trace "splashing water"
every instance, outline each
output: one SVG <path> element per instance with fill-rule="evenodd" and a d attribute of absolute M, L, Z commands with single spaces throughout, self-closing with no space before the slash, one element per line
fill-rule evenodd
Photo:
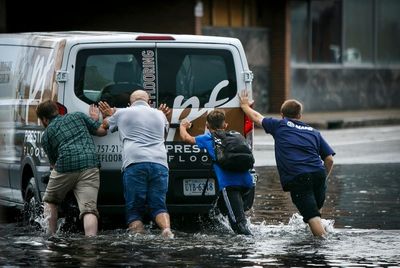
<path fill-rule="evenodd" d="M 324 224 L 331 234 L 324 240 L 315 239 L 303 221 L 301 216 L 295 213 L 288 220 L 287 224 L 281 223 L 273 225 L 265 222 L 254 223 L 248 218 L 250 228 L 254 236 L 235 235 L 230 228 L 228 219 L 221 215 L 215 215 L 219 225 L 209 226 L 201 226 L 202 230 L 196 230 L 192 232 L 185 232 L 174 230 L 175 238 L 170 240 L 163 239 L 159 234 L 159 230 L 146 225 L 146 235 L 132 235 L 121 229 L 100 232 L 98 236 L 93 238 L 86 238 L 81 234 L 75 234 L 59 232 L 56 238 L 48 239 L 41 233 L 17 228 L 13 225 L 0 225 L 0 266 L 26 265 L 31 266 L 61 266 L 66 264 L 72 266 L 149 266 L 156 267 L 165 266 L 174 267 L 178 266 L 219 267 L 311 266 L 357 266 L 368 264 L 372 266 L 393 266 L 400 265 L 399 256 L 396 249 L 400 247 L 400 231 L 396 230 L 392 231 L 349 229 L 334 229 L 332 220 L 323 220 Z"/>
<path fill-rule="evenodd" d="M 67 266 L 74 267 L 84 266 L 117 267 L 239 267 L 308 267 L 312 266 L 329 267 L 400 267 L 400 240 L 398 200 L 400 165 L 384 166 L 371 170 L 371 166 L 358 166 L 344 169 L 337 166 L 337 171 L 348 172 L 351 176 L 338 174 L 335 179 L 331 180 L 324 211 L 327 218 L 321 220 L 328 233 L 327 239 L 316 239 L 295 209 L 287 195 L 281 191 L 278 178 L 273 174 L 263 174 L 268 180 L 260 181 L 254 211 L 248 219 L 250 229 L 254 236 L 235 235 L 231 229 L 227 218 L 216 214 L 212 225 L 206 220 L 197 222 L 200 226 L 184 231 L 178 228 L 174 229 L 175 239 L 163 240 L 158 229 L 147 227 L 148 232 L 141 236 L 131 236 L 125 229 L 101 230 L 97 237 L 87 238 L 81 233 L 69 233 L 58 231 L 59 235 L 54 239 L 49 239 L 40 232 L 11 223 L 0 225 L 0 266 L 18 266 L 51 267 Z M 375 195 L 366 197 L 367 193 L 360 193 L 364 188 Z M 42 217 L 39 221 L 45 227 L 45 222 Z M 391 174 L 382 176 L 388 169 Z M 65 223 L 60 222 L 60 227 Z"/>

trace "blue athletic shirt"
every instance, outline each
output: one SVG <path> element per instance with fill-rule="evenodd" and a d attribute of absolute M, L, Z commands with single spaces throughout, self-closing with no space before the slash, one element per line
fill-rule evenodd
<path fill-rule="evenodd" d="M 253 182 L 252 177 L 249 171 L 241 172 L 233 172 L 224 170 L 219 167 L 219 165 L 214 162 L 213 167 L 218 181 L 220 192 L 224 188 L 228 186 L 238 186 L 242 187 L 249 188 L 253 187 Z M 195 137 L 196 143 L 200 149 L 206 149 L 212 160 L 215 161 L 215 155 L 214 148 L 213 143 L 214 145 L 213 139 L 210 133 L 205 134 L 201 135 Z"/>
<path fill-rule="evenodd" d="M 268 133 L 272 135 L 275 141 L 275 157 L 282 186 L 294 179 L 297 175 L 321 171 L 325 171 L 322 159 L 330 155 L 335 155 L 335 152 L 323 138 L 320 133 L 320 132 L 300 121 L 286 118 L 281 119 L 267 118 L 262 119 L 262 125 L 266 133 Z"/>

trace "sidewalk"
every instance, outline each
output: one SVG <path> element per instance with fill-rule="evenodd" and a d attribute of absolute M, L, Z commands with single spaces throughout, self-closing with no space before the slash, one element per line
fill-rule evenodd
<path fill-rule="evenodd" d="M 366 110 L 348 111 L 326 112 L 320 112 L 316 113 L 314 112 L 304 113 L 301 120 L 302 121 L 317 129 L 332 129 L 347 128 L 367 126 L 390 125 L 400 124 L 400 109 L 383 109 L 381 110 Z M 271 116 L 276 118 L 281 116 L 278 114 L 269 114 L 266 116 Z"/>

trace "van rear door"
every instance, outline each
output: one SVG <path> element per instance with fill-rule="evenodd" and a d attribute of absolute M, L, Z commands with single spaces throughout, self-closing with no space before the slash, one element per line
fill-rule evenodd
<path fill-rule="evenodd" d="M 189 132 L 193 137 L 207 132 L 206 123 L 207 114 L 216 108 L 222 109 L 225 111 L 228 128 L 244 133 L 244 115 L 239 106 L 237 94 L 239 88 L 244 88 L 244 82 L 241 78 L 244 70 L 239 52 L 235 45 L 210 43 L 181 43 L 175 42 L 163 43 L 159 42 L 156 49 L 157 53 L 158 103 L 166 103 L 173 110 L 170 118 L 170 128 L 166 142 L 170 172 L 169 190 L 167 200 L 170 211 L 178 213 L 207 213 L 217 196 L 219 186 L 211 167 L 211 161 L 208 155 L 204 150 L 200 150 L 197 145 L 191 145 L 183 143 L 179 134 L 179 124 L 182 119 L 186 118 L 193 123 Z"/>
<path fill-rule="evenodd" d="M 189 132 L 194 136 L 207 132 L 205 123 L 208 112 L 216 108 L 221 108 L 225 110 L 229 127 L 243 133 L 244 115 L 240 108 L 237 97 L 238 85 L 242 86 L 240 76 L 243 69 L 239 60 L 238 52 L 234 46 L 225 44 L 162 43 L 157 43 L 157 49 L 158 103 L 165 103 L 172 108 L 172 114 L 170 119 L 171 125 L 166 143 L 168 153 L 170 169 L 209 169 L 210 162 L 206 153 L 201 151 L 195 146 L 183 144 L 179 136 L 179 123 L 185 117 L 194 124 Z"/>

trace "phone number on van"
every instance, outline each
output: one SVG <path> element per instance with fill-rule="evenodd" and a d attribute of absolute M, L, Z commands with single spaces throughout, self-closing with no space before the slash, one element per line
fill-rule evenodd
<path fill-rule="evenodd" d="M 97 145 L 97 152 L 100 153 L 117 153 L 122 152 L 122 146 L 120 145 Z"/>

